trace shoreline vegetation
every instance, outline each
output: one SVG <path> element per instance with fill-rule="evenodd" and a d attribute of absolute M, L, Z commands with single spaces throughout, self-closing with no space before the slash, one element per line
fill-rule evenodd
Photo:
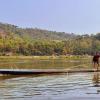
<path fill-rule="evenodd" d="M 41 56 L 45 56 L 44 59 L 45 58 L 54 58 L 59 57 L 64 58 L 59 55 L 93 55 L 96 51 L 100 51 L 100 33 L 98 33 L 95 35 L 87 35 L 89 34 L 81 35 L 77 35 L 73 33 L 69 33 L 61 32 L 52 31 L 44 30 L 36 28 L 21 28 L 17 26 L 9 24 L 6 24 L 0 23 L 0 56 L 13 56 L 17 57 L 22 55 L 27 56 L 31 56 L 37 58 L 38 58 L 40 55 L 42 59 L 43 57 Z M 55 55 L 53 56 L 49 57 L 50 55 Z M 68 57 L 63 57 L 65 58 L 67 58 Z M 75 57 L 78 58 L 78 56 Z M 46 56 L 45 55 L 48 55 Z"/>

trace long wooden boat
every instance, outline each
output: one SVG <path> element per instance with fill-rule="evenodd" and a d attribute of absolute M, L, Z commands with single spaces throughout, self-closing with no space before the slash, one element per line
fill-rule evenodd
<path fill-rule="evenodd" d="M 48 74 L 61 73 L 79 73 L 92 72 L 100 72 L 100 70 L 90 69 L 29 69 L 31 70 L 27 69 L 0 69 L 0 74 L 5 74 L 18 75 L 23 75 L 36 74 Z"/>

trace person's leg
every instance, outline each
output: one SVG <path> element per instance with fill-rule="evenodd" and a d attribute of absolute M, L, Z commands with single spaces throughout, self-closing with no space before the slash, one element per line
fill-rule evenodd
<path fill-rule="evenodd" d="M 93 62 L 93 67 L 96 68 L 96 64 L 97 63 Z"/>
<path fill-rule="evenodd" d="M 97 71 L 99 68 L 99 62 L 97 62 Z"/>
<path fill-rule="evenodd" d="M 94 61 L 93 63 L 94 71 L 98 71 L 99 66 L 99 62 L 98 61 Z"/>
<path fill-rule="evenodd" d="M 96 70 L 96 62 L 93 62 L 93 66 L 95 72 Z"/>

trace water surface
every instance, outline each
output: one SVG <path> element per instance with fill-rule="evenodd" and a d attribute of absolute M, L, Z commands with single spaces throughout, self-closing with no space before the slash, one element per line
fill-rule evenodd
<path fill-rule="evenodd" d="M 0 100 L 99 100 L 100 96 L 100 74 L 99 72 L 97 73 L 82 73 L 66 74 L 68 73 L 62 74 L 58 74 L 40 75 L 20 76 L 13 76 L 9 75 L 4 76 L 0 76 Z M 92 68 L 91 61 L 89 60 L 69 60 L 61 59 L 43 60 L 33 60 L 25 59 L 27 60 L 19 59 L 21 60 L 5 59 L 0 59 L 0 69 L 16 68 L 19 69 L 59 69 L 64 69 L 71 68 L 69 69 L 80 68 Z"/>
<path fill-rule="evenodd" d="M 39 59 L 11 59 L 7 58 L 9 59 L 0 59 L 0 69 L 9 69 L 7 68 L 12 69 L 62 69 L 73 68 L 71 69 L 76 68 L 88 68 L 92 67 L 91 64 L 91 60 L 89 59 L 82 59 L 74 60 L 70 59 L 72 60 L 64 59 L 43 59 L 45 60 Z"/>
<path fill-rule="evenodd" d="M 24 76 L 18 77 L 20 76 L 0 76 L 0 100 L 70 100 L 68 99 L 75 100 L 82 100 L 86 99 L 87 100 L 99 100 L 100 96 L 100 73 L 77 73 L 75 74 L 69 74 L 46 75 Z"/>

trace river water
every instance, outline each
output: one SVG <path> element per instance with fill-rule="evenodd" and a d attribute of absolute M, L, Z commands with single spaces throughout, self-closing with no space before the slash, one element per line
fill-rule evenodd
<path fill-rule="evenodd" d="M 67 74 L 69 73 L 59 74 L 38 75 L 20 76 L 11 76 L 13 75 L 0 76 L 0 100 L 99 100 L 100 98 L 100 74 L 99 72 L 95 72 L 93 73 L 77 73 Z M 6 68 L 8 63 L 8 67 L 10 67 L 11 63 L 13 66 L 13 64 L 17 66 L 17 68 L 21 68 L 23 63 L 24 66 L 25 65 L 26 65 L 25 68 L 29 68 L 36 69 L 36 65 L 38 69 L 43 68 L 47 68 L 46 63 L 51 69 L 54 65 L 55 66 L 54 68 L 61 68 L 65 68 L 69 66 L 75 66 L 81 64 L 79 67 L 82 67 L 82 65 L 87 64 L 85 65 L 86 67 L 90 63 L 86 61 L 83 62 L 79 61 L 70 61 L 62 60 L 64 61 L 58 60 L 61 62 L 59 63 L 57 59 L 57 61 L 53 61 L 53 66 L 51 67 L 47 64 L 49 63 L 49 65 L 52 61 L 42 60 L 44 61 L 37 61 L 38 63 L 30 61 L 24 61 L 22 62 L 24 63 L 18 61 L 14 62 L 15 61 L 11 62 L 13 63 L 5 61 L 5 64 L 2 60 L 1 64 L 1 68 Z M 42 67 L 40 66 L 41 64 L 42 66 Z M 46 62 L 45 64 L 43 63 Z M 56 63 L 58 62 L 59 64 Z M 59 65 L 60 64 L 62 65 Z M 68 65 L 69 64 L 71 65 Z"/>

